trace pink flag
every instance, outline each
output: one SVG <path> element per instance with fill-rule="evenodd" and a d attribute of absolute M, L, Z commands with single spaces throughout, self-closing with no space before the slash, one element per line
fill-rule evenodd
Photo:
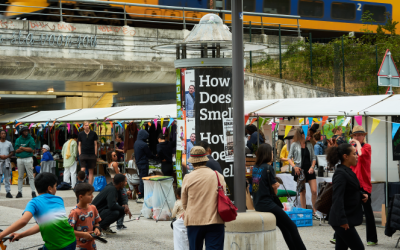
<path fill-rule="evenodd" d="M 35 123 L 31 123 L 29 127 L 30 130 L 31 128 L 34 124 Z"/>
<path fill-rule="evenodd" d="M 70 123 L 67 123 L 67 130 L 69 134 L 70 128 Z"/>
<path fill-rule="evenodd" d="M 273 122 L 272 125 L 272 131 L 274 131 L 276 126 L 276 123 Z"/>
<path fill-rule="evenodd" d="M 354 117 L 356 121 L 359 126 L 362 126 L 362 116 L 356 116 Z"/>
<path fill-rule="evenodd" d="M 156 119 L 158 118 L 154 119 L 155 129 L 157 129 L 157 123 L 158 119 Z"/>
<path fill-rule="evenodd" d="M 166 128 L 167 127 L 163 127 L 163 134 L 165 134 Z"/>

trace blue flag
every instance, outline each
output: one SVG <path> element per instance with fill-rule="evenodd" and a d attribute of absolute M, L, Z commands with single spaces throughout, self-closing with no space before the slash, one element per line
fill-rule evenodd
<path fill-rule="evenodd" d="M 394 137 L 396 134 L 400 126 L 400 123 L 392 123 L 392 139 L 394 139 Z"/>
<path fill-rule="evenodd" d="M 305 135 L 305 137 L 307 137 L 308 131 L 308 125 L 303 125 L 302 128 Z"/>

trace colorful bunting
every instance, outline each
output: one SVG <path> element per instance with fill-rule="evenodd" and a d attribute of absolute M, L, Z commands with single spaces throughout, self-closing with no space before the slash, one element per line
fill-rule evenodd
<path fill-rule="evenodd" d="M 313 117 L 307 117 L 308 121 L 308 124 L 311 125 L 313 120 Z"/>
<path fill-rule="evenodd" d="M 272 131 L 275 131 L 276 123 L 274 122 L 272 122 L 271 127 Z"/>
<path fill-rule="evenodd" d="M 299 120 L 299 124 L 302 124 L 304 120 L 304 118 L 300 118 Z"/>
<path fill-rule="evenodd" d="M 356 116 L 354 117 L 356 121 L 359 126 L 362 126 L 362 116 Z"/>
<path fill-rule="evenodd" d="M 245 125 L 246 125 L 249 119 L 249 115 L 245 115 Z"/>
<path fill-rule="evenodd" d="M 161 118 L 161 127 L 163 127 L 164 118 Z"/>
<path fill-rule="evenodd" d="M 158 124 L 157 123 L 158 119 L 157 118 L 153 120 L 155 125 L 155 129 L 157 130 L 157 126 Z"/>
<path fill-rule="evenodd" d="M 327 116 L 323 116 L 322 121 L 322 125 L 323 127 L 329 117 Z"/>
<path fill-rule="evenodd" d="M 285 134 L 284 138 L 286 138 L 290 131 L 292 127 L 291 125 L 286 125 L 285 128 Z"/>
<path fill-rule="evenodd" d="M 398 123 L 392 123 L 392 139 L 394 139 L 394 137 L 396 134 L 400 126 L 400 124 Z"/>
<path fill-rule="evenodd" d="M 118 125 L 123 129 L 123 124 L 122 126 L 121 122 L 117 121 Z"/>
<path fill-rule="evenodd" d="M 337 116 L 337 122 L 336 126 L 342 126 L 342 125 L 344 121 L 344 116 Z"/>
<path fill-rule="evenodd" d="M 67 123 L 67 130 L 69 134 L 70 131 L 70 123 Z"/>
<path fill-rule="evenodd" d="M 373 118 L 372 117 L 373 121 L 373 122 L 371 130 L 371 135 L 379 124 L 380 122 L 380 120 L 379 119 Z"/>
<path fill-rule="evenodd" d="M 308 125 L 303 125 L 302 128 L 305 136 L 307 139 L 308 131 Z"/>
<path fill-rule="evenodd" d="M 259 117 L 258 123 L 258 127 L 261 128 L 262 128 L 262 126 L 264 122 L 264 118 Z"/>
<path fill-rule="evenodd" d="M 346 127 L 349 122 L 351 121 L 351 117 L 347 117 L 342 125 L 344 127 Z"/>
<path fill-rule="evenodd" d="M 253 124 L 257 119 L 258 118 L 253 118 L 250 124 Z"/>
<path fill-rule="evenodd" d="M 145 122 L 146 121 L 141 121 L 140 125 L 138 126 L 141 127 L 142 127 Z"/>
<path fill-rule="evenodd" d="M 169 123 L 167 127 L 170 127 L 174 121 L 174 120 L 172 117 L 170 120 L 169 118 Z"/>
<path fill-rule="evenodd" d="M 165 134 L 166 128 L 167 127 L 163 127 L 163 134 Z"/>

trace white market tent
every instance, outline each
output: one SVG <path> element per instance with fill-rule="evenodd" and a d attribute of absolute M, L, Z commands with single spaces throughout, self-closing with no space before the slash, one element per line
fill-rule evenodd
<path fill-rule="evenodd" d="M 0 123 L 7 123 L 17 121 L 19 122 L 21 118 L 23 118 L 31 115 L 38 112 L 39 111 L 32 111 L 28 112 L 23 112 L 15 113 L 11 113 L 0 115 Z"/>
<path fill-rule="evenodd" d="M 256 112 L 258 116 L 279 117 L 286 117 L 290 116 L 301 117 L 311 117 L 334 116 L 341 116 L 345 115 L 349 116 L 353 115 L 357 115 L 357 112 L 370 107 L 388 98 L 388 96 L 382 95 L 376 95 L 374 96 L 363 96 L 345 97 L 311 98 L 281 99 L 269 106 L 261 109 Z"/>
<path fill-rule="evenodd" d="M 359 111 L 358 113 L 359 115 L 378 116 L 385 116 L 400 115 L 400 95 L 392 95 L 384 100 L 372 106 L 365 109 Z"/>
<path fill-rule="evenodd" d="M 41 122 L 54 121 L 67 115 L 72 114 L 80 110 L 81 109 L 72 109 L 70 110 L 65 110 L 47 111 L 43 111 L 39 112 L 18 120 L 20 122 Z"/>
<path fill-rule="evenodd" d="M 245 114 L 256 113 L 258 113 L 258 110 L 265 108 L 274 104 L 278 102 L 280 100 L 254 100 L 250 101 L 245 101 L 244 110 L 245 110 Z"/>
<path fill-rule="evenodd" d="M 108 116 L 109 120 L 133 120 L 146 119 L 165 118 L 167 117 L 172 118 L 176 118 L 177 114 L 177 104 L 168 104 L 166 105 L 149 105 L 133 106 L 129 106 L 124 110 L 115 114 Z"/>
<path fill-rule="evenodd" d="M 87 120 L 89 121 L 93 121 L 104 120 L 110 116 L 122 111 L 128 108 L 128 106 L 124 107 L 120 107 L 100 108 L 94 108 L 82 109 L 77 112 L 67 115 L 59 119 L 57 119 L 57 121 L 70 122 L 78 122 Z"/>

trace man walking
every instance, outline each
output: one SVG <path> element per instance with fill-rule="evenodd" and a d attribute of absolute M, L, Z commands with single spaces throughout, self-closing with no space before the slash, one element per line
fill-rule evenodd
<path fill-rule="evenodd" d="M 76 162 L 77 154 L 77 144 L 78 136 L 74 134 L 73 134 L 71 139 L 64 143 L 62 150 L 63 164 L 64 168 L 64 172 L 63 181 L 71 184 L 71 187 L 75 187 L 76 181 L 76 176 L 77 160 Z"/>
<path fill-rule="evenodd" d="M 6 198 L 13 198 L 13 197 L 10 192 L 11 191 L 10 187 L 11 173 L 11 163 L 10 158 L 13 154 L 14 153 L 14 149 L 11 142 L 10 142 L 6 140 L 6 135 L 7 137 L 6 131 L 2 130 L 1 132 L 0 130 L 0 173 L 4 174 L 4 183 L 6 191 Z M 1 187 L 1 182 L 0 184 L 0 189 Z"/>
<path fill-rule="evenodd" d="M 84 131 L 80 132 L 78 136 L 78 144 L 79 158 L 81 166 L 81 171 L 84 171 L 87 167 L 89 174 L 89 184 L 93 185 L 94 177 L 94 168 L 96 167 L 97 155 L 97 143 L 98 137 L 96 133 L 90 129 L 88 121 L 84 121 L 83 124 Z"/>
<path fill-rule="evenodd" d="M 29 183 L 32 191 L 32 198 L 36 197 L 34 181 L 33 170 L 33 160 L 32 156 L 36 145 L 34 140 L 30 134 L 28 127 L 22 127 L 20 131 L 20 137 L 16 140 L 15 145 L 17 160 L 18 174 L 19 172 L 18 183 L 18 193 L 16 198 L 22 198 L 22 189 L 23 185 L 24 173 L 26 172 L 29 179 Z"/>
<path fill-rule="evenodd" d="M 148 176 L 149 168 L 149 163 L 148 161 L 150 157 L 150 159 L 154 159 L 155 157 L 152 153 L 146 141 L 148 139 L 149 135 L 147 131 L 145 130 L 140 130 L 138 133 L 137 139 L 135 143 L 134 144 L 134 152 L 136 164 L 139 171 L 140 183 L 139 188 L 139 192 L 138 196 L 137 203 L 143 203 L 144 191 L 144 184 L 142 178 Z"/>
<path fill-rule="evenodd" d="M 367 134 L 362 126 L 355 126 L 351 135 L 352 139 L 350 142 L 357 150 L 358 157 L 358 161 L 356 166 L 352 166 L 351 168 L 356 175 L 360 183 L 361 190 L 368 195 L 368 201 L 362 204 L 366 219 L 367 246 L 372 246 L 376 245 L 378 241 L 374 215 L 372 210 L 371 199 L 372 186 L 371 179 L 371 145 L 366 143 L 365 138 Z"/>

